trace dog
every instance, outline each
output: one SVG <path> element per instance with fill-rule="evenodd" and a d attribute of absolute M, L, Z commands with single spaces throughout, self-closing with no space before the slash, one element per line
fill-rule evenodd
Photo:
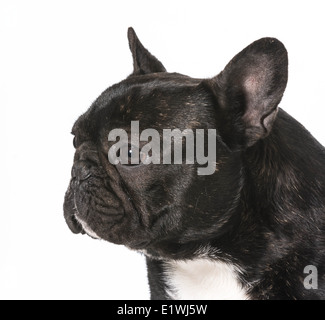
<path fill-rule="evenodd" d="M 303 126 L 278 106 L 288 83 L 288 56 L 284 45 L 276 38 L 263 38 L 252 43 L 233 58 L 217 76 L 207 79 L 196 79 L 177 73 L 168 73 L 162 63 L 143 46 L 133 29 L 129 27 L 128 36 L 134 70 L 126 79 L 104 91 L 84 114 L 77 119 L 72 130 L 75 153 L 70 182 L 64 201 L 64 218 L 73 233 L 81 233 L 117 244 L 121 244 L 145 254 L 146 258 L 151 299 L 325 299 L 325 149 Z M 138 121 L 140 130 L 151 128 L 161 133 L 166 128 L 185 130 L 215 130 L 215 166 L 212 174 L 198 174 L 199 163 L 155 164 L 111 163 L 107 156 L 113 144 L 107 137 L 113 129 L 122 128 L 129 136 L 131 121 Z M 126 151 L 130 159 L 133 146 L 127 143 Z M 185 137 L 180 147 L 186 152 Z"/>

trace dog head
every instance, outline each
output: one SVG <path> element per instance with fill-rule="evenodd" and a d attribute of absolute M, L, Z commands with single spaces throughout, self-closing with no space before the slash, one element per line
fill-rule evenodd
<path fill-rule="evenodd" d="M 287 53 L 282 43 L 273 38 L 264 38 L 253 43 L 235 56 L 220 74 L 210 79 L 195 79 L 176 73 L 168 73 L 162 64 L 144 48 L 131 27 L 128 32 L 129 43 L 133 58 L 134 71 L 129 77 L 104 91 L 91 106 L 76 122 L 73 127 L 75 153 L 70 184 L 65 196 L 64 213 L 67 224 L 74 233 L 86 233 L 91 236 L 140 250 L 145 249 L 158 254 L 167 254 L 173 251 L 180 251 L 183 244 L 193 244 L 193 248 L 227 231 L 236 218 L 234 212 L 238 204 L 242 181 L 242 152 L 270 134 L 287 81 Z M 151 128 L 159 132 L 161 144 L 158 148 L 163 149 L 163 129 L 196 130 L 215 129 L 213 173 L 198 175 L 199 162 L 197 157 L 193 163 L 169 164 L 135 164 L 131 162 L 112 164 L 107 157 L 113 142 L 107 138 L 113 129 L 123 129 L 129 136 L 131 132 L 131 121 L 138 121 L 140 131 Z M 133 149 L 131 137 L 126 150 L 129 160 Z M 184 155 L 187 151 L 184 141 L 181 146 Z M 208 139 L 206 133 L 203 146 L 207 147 Z M 144 141 L 139 141 L 138 149 L 144 145 Z M 140 158 L 149 154 L 139 153 Z"/>

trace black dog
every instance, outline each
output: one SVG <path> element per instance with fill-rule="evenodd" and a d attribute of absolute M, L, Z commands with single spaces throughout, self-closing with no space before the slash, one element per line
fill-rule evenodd
<path fill-rule="evenodd" d="M 168 73 L 160 62 L 143 47 L 132 28 L 127 32 L 135 70 L 128 78 L 104 91 L 85 114 L 77 120 L 72 130 L 76 150 L 70 185 L 65 197 L 64 216 L 73 233 L 84 233 L 143 252 L 147 256 L 148 274 L 152 299 L 212 298 L 217 299 L 325 299 L 325 150 L 307 130 L 278 106 L 287 84 L 287 52 L 282 43 L 273 38 L 264 38 L 253 43 L 233 58 L 219 75 L 211 79 L 195 79 L 176 73 Z M 216 171 L 210 175 L 197 175 L 198 163 L 190 164 L 150 165 L 110 164 L 107 154 L 113 142 L 108 141 L 108 133 L 116 127 L 130 132 L 130 122 L 139 119 L 140 129 L 153 128 L 161 132 L 163 128 L 196 129 L 216 129 Z"/>

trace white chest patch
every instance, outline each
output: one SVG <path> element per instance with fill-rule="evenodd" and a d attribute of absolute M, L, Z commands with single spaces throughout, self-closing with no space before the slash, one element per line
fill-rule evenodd
<path fill-rule="evenodd" d="M 239 270 L 233 265 L 220 262 L 211 261 L 206 259 L 198 259 L 196 260 L 174 261 L 166 261 L 165 270 L 165 274 L 167 277 L 167 284 L 169 287 L 168 293 L 171 298 L 177 300 L 196 300 L 245 300 L 250 298 L 246 295 L 246 291 L 238 280 L 238 276 Z"/>

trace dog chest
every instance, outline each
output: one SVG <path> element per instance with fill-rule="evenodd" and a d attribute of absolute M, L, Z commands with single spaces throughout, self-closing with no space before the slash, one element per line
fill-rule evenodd
<path fill-rule="evenodd" d="M 195 259 L 197 260 L 174 261 L 169 261 L 165 263 L 164 274 L 168 288 L 167 293 L 171 299 L 180 300 L 192 299 L 223 300 L 243 300 L 248 299 L 246 291 L 238 279 L 239 270 L 233 265 L 221 262 L 216 262 L 204 259 Z"/>

